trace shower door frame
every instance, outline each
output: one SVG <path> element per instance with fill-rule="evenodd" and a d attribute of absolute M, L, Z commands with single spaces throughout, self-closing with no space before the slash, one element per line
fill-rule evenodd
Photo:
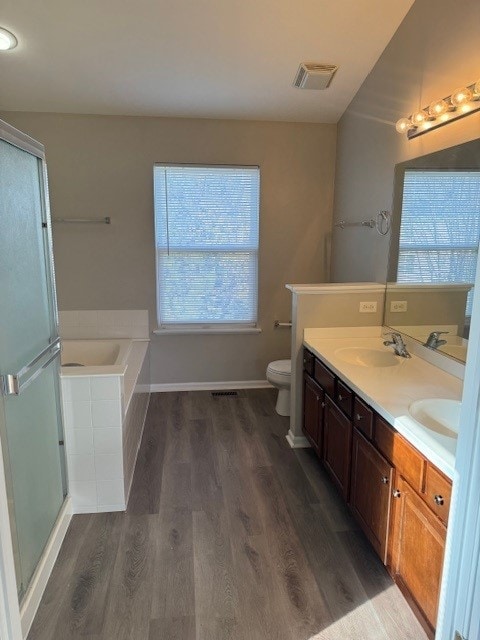
<path fill-rule="evenodd" d="M 72 515 L 70 501 L 67 494 L 37 567 L 31 579 L 27 595 L 20 605 L 18 598 L 17 581 L 15 562 L 14 539 L 15 533 L 11 526 L 12 516 L 10 511 L 8 497 L 10 493 L 8 468 L 6 468 L 3 447 L 0 439 L 0 636 L 1 640 L 22 640 L 27 634 L 36 611 Z M 55 278 L 47 174 L 44 146 L 0 119 L 0 139 L 38 158 L 42 162 L 41 188 L 44 192 L 45 210 L 47 222 L 46 237 L 51 285 L 50 291 L 53 320 L 58 336 L 58 313 L 56 297 Z M 0 433 L 6 433 L 4 398 L 0 393 Z M 69 481 L 64 477 L 65 490 Z"/>
<path fill-rule="evenodd" d="M 7 640 L 22 640 L 22 635 L 20 608 L 18 598 L 13 545 L 8 504 L 6 480 L 2 444 L 0 440 L 0 638 Z M 3 401 L 0 399 L 0 421 L 4 422 Z"/>

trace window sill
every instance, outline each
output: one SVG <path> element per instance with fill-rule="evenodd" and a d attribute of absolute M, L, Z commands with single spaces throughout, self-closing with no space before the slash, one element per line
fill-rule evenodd
<path fill-rule="evenodd" d="M 156 335 L 193 335 L 197 334 L 208 335 L 231 334 L 258 334 L 262 332 L 261 327 L 233 327 L 229 328 L 223 327 L 216 328 L 212 327 L 208 328 L 193 328 L 191 327 L 187 328 L 184 327 L 180 328 L 158 328 L 152 331 Z"/>

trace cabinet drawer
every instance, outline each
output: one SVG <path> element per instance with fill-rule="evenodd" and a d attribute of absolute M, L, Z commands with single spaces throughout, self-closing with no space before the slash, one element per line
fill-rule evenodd
<path fill-rule="evenodd" d="M 393 465 L 397 469 L 398 473 L 406 479 L 417 492 L 423 492 L 423 485 L 425 469 L 425 460 L 406 440 L 387 423 L 377 415 L 375 420 L 374 437 L 374 441 L 380 451 Z"/>
<path fill-rule="evenodd" d="M 441 474 L 436 468 L 427 463 L 426 480 L 426 500 L 427 504 L 445 524 L 447 523 L 450 506 L 452 484 L 450 480 Z"/>
<path fill-rule="evenodd" d="M 352 414 L 353 392 L 344 384 L 339 380 L 337 380 L 335 399 L 336 404 L 338 405 L 347 416 L 351 418 Z"/>
<path fill-rule="evenodd" d="M 315 358 L 313 354 L 309 351 L 306 349 L 304 349 L 303 356 L 303 368 L 309 375 L 313 377 L 314 373 Z"/>
<path fill-rule="evenodd" d="M 319 360 L 315 359 L 314 376 L 315 380 L 319 383 L 330 397 L 334 399 L 335 381 L 335 377 L 333 373 L 322 364 Z"/>
<path fill-rule="evenodd" d="M 353 416 L 354 426 L 356 427 L 371 440 L 373 436 L 373 428 L 374 414 L 372 409 L 357 397 L 354 398 Z"/>

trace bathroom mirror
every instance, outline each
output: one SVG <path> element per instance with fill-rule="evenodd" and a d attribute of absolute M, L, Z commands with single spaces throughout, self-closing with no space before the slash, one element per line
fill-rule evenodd
<path fill-rule="evenodd" d="M 467 351 L 472 299 L 480 235 L 480 138 L 473 141 L 401 163 L 395 166 L 392 226 L 384 315 L 384 324 L 425 344 L 449 356 L 465 362 Z"/>

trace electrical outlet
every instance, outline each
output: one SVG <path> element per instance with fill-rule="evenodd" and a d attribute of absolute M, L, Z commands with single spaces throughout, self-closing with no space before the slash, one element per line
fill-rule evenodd
<path fill-rule="evenodd" d="M 375 313 L 377 310 L 377 302 L 375 301 L 368 302 L 360 302 L 359 308 L 359 312 L 362 313 Z"/>
<path fill-rule="evenodd" d="M 390 306 L 390 311 L 393 312 L 406 312 L 408 307 L 408 304 L 406 300 L 402 300 L 404 301 L 391 301 Z"/>

